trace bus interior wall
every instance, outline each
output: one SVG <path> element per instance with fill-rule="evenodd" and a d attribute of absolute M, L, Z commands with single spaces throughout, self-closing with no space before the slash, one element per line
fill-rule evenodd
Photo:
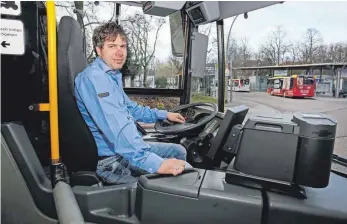
<path fill-rule="evenodd" d="M 20 20 L 24 26 L 24 37 L 25 51 L 23 55 L 7 55 L 1 54 L 1 67 L 2 65 L 1 86 L 2 91 L 1 98 L 1 122 L 17 122 L 23 124 L 43 166 L 49 165 L 50 151 L 49 134 L 49 116 L 48 112 L 40 112 L 33 110 L 31 106 L 40 103 L 48 103 L 48 85 L 47 52 L 46 8 L 44 4 L 38 1 L 35 5 L 30 2 L 21 2 L 22 11 L 20 16 L 13 17 L 6 15 L 1 15 L 2 19 Z"/>

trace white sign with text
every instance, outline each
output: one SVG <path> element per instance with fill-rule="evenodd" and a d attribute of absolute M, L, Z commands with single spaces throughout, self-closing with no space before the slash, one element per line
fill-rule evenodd
<path fill-rule="evenodd" d="M 1 54 L 18 55 L 23 55 L 25 51 L 24 36 L 24 26 L 22 21 L 16 20 L 1 19 L 1 25 L 0 29 L 1 33 L 0 38 L 1 50 Z"/>

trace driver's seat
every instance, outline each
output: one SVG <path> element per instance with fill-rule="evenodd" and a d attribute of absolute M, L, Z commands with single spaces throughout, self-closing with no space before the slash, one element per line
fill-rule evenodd
<path fill-rule="evenodd" d="M 96 143 L 90 131 L 80 113 L 76 104 L 74 90 L 74 82 L 75 78 L 83 69 L 87 67 L 87 61 L 83 49 L 83 38 L 80 26 L 74 18 L 67 16 L 63 16 L 60 21 L 57 35 L 58 79 L 58 91 L 59 125 L 59 133 L 60 149 L 63 161 L 71 175 L 70 180 L 72 185 L 85 185 L 89 186 L 102 183 L 95 172 L 98 159 Z"/>

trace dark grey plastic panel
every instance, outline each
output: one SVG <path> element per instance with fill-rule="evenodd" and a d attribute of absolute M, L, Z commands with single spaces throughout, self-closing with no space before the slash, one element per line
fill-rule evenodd
<path fill-rule="evenodd" d="M 97 187 L 77 186 L 72 189 L 74 193 L 83 215 L 84 219 L 92 222 L 103 223 L 138 223 L 137 219 L 134 215 L 137 182 L 132 184 L 111 186 Z"/>
<path fill-rule="evenodd" d="M 199 195 L 199 200 L 206 203 L 206 205 L 212 205 L 212 207 L 207 206 L 202 210 L 206 217 L 204 217 L 210 221 L 206 223 L 245 223 L 254 224 L 261 223 L 263 203 L 262 194 L 260 190 L 252 189 L 226 183 L 224 180 L 225 176 L 224 172 L 213 171 L 207 170 Z"/>
<path fill-rule="evenodd" d="M 203 174 L 204 176 L 205 170 L 193 169 L 191 170 L 185 171 L 185 174 L 174 177 L 174 176 L 163 177 L 156 174 L 152 175 L 148 175 L 140 177 L 141 184 L 144 188 L 149 189 L 160 192 L 164 192 L 181 196 L 197 198 L 199 189 L 201 185 Z"/>
<path fill-rule="evenodd" d="M 36 223 L 49 224 L 58 223 L 57 220 L 52 219 L 42 213 L 38 210 L 25 182 L 19 170 L 15 161 L 10 152 L 5 140 L 1 133 L 1 223 Z"/>
<path fill-rule="evenodd" d="M 137 194 L 135 211 L 137 216 L 141 223 L 200 223 L 243 223 L 256 224 L 261 223 L 262 205 L 262 196 L 260 190 L 249 189 L 238 186 L 226 184 L 224 180 L 225 173 L 214 171 L 197 170 L 204 173 L 203 179 L 200 186 L 200 190 L 197 198 L 187 196 L 182 194 L 187 186 L 184 176 L 192 173 L 182 174 L 178 177 L 161 177 L 162 188 L 151 189 L 151 180 L 145 181 L 148 188 L 143 186 L 143 182 L 144 177 L 139 180 L 139 185 L 137 189 Z M 171 191 L 169 185 L 173 184 L 182 191 L 176 193 Z M 167 184 L 164 183 L 167 178 Z"/>
<path fill-rule="evenodd" d="M 347 179 L 331 172 L 330 179 L 330 183 L 328 187 L 322 189 L 306 188 L 307 199 L 299 199 L 273 193 L 268 193 L 269 207 L 269 212 L 268 223 L 271 224 L 315 224 L 347 224 Z"/>
<path fill-rule="evenodd" d="M 297 135 L 290 134 L 273 131 L 246 129 L 244 130 L 236 158 L 234 166 L 235 169 L 243 173 L 258 176 L 283 181 L 290 182 L 293 180 L 298 139 Z"/>
<path fill-rule="evenodd" d="M 337 127 L 337 120 L 332 117 L 326 114 L 320 113 L 310 113 L 296 112 L 293 116 L 293 122 L 298 123 L 300 127 L 300 131 L 299 135 L 311 138 L 328 139 L 335 138 Z"/>

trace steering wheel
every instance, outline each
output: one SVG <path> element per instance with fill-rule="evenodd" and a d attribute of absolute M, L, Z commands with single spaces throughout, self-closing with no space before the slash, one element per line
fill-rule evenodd
<path fill-rule="evenodd" d="M 176 108 L 172 111 L 170 112 L 176 112 L 182 110 L 199 106 L 204 106 L 209 107 L 213 109 L 209 116 L 206 117 L 198 121 L 198 123 L 194 124 L 190 122 L 187 122 L 183 124 L 179 123 L 173 123 L 167 120 L 160 120 L 156 122 L 154 127 L 157 132 L 164 134 L 177 134 L 188 131 L 204 126 L 214 118 L 218 112 L 218 109 L 216 105 L 212 103 L 207 103 L 197 102 L 199 103 L 194 103 L 190 104 L 182 105 Z"/>

